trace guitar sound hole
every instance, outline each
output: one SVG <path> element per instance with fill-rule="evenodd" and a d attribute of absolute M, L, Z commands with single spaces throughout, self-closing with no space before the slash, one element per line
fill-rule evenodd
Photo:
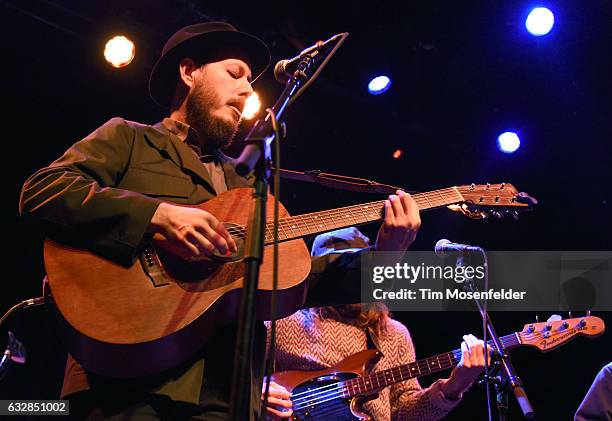
<path fill-rule="evenodd" d="M 240 260 L 243 258 L 244 252 L 245 239 L 246 233 L 244 228 L 238 225 L 231 223 L 224 223 L 225 227 L 232 236 L 236 244 L 237 248 L 237 252 L 229 255 L 223 255 L 216 251 L 210 256 L 210 260 L 221 262 L 235 262 Z"/>

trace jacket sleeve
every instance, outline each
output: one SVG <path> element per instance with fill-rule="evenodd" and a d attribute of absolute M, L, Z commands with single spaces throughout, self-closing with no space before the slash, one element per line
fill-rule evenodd
<path fill-rule="evenodd" d="M 26 219 L 40 226 L 46 235 L 71 245 L 88 249 L 101 256 L 127 266 L 132 263 L 151 219 L 161 201 L 139 193 L 115 188 L 120 181 L 128 165 L 135 139 L 135 130 L 124 119 L 114 118 L 67 150 L 58 160 L 29 177 L 22 189 L 20 200 L 20 214 Z"/>

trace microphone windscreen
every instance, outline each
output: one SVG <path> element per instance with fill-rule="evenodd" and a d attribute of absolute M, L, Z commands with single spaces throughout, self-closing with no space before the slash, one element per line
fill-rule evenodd
<path fill-rule="evenodd" d="M 286 73 L 286 68 L 288 60 L 281 60 L 276 63 L 276 64 L 274 68 L 274 76 L 277 81 L 284 84 L 287 82 L 288 78 L 287 71 Z"/>

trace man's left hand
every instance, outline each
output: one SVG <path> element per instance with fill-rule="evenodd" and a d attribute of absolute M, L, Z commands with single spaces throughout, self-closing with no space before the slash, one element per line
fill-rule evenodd
<path fill-rule="evenodd" d="M 415 240 L 421 221 L 418 206 L 414 200 L 408 193 L 398 190 L 396 195 L 391 195 L 385 202 L 385 210 L 384 221 L 378 233 L 376 244 L 376 251 L 406 251 Z"/>

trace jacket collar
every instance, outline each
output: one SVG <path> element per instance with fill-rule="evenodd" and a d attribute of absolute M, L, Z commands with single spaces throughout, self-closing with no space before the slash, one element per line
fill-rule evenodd
<path fill-rule="evenodd" d="M 211 192 L 216 193 L 213 187 L 211 177 L 206 168 L 199 159 L 197 152 L 190 145 L 191 135 L 194 141 L 196 134 L 193 128 L 186 124 L 166 117 L 163 121 L 153 126 L 156 133 L 146 137 L 152 145 L 185 171 L 195 175 L 202 180 Z M 222 151 L 218 151 L 217 156 L 223 168 L 228 189 L 247 186 L 249 177 L 245 178 L 238 175 L 235 170 L 235 161 L 226 155 Z"/>
<path fill-rule="evenodd" d="M 147 137 L 150 143 L 163 154 L 186 172 L 199 178 L 210 191 L 215 193 L 210 176 L 204 165 L 200 162 L 196 153 L 185 141 L 191 130 L 189 126 L 166 117 L 163 121 L 152 127 L 156 130 L 152 135 Z"/>

